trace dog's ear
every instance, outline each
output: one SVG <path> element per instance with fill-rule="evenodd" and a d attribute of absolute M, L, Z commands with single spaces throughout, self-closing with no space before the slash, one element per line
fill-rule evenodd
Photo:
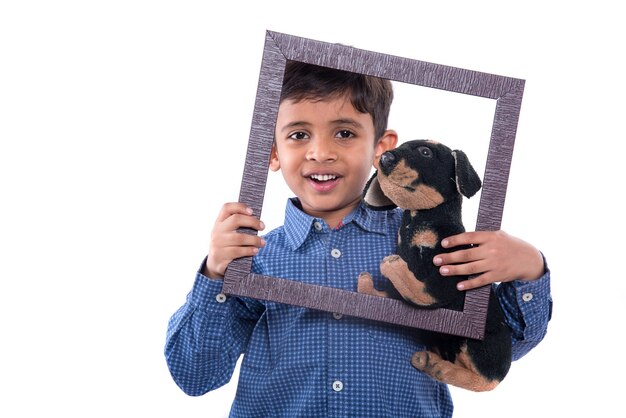
<path fill-rule="evenodd" d="M 363 196 L 363 200 L 367 207 L 374 210 L 380 210 L 380 211 L 393 209 L 397 207 L 384 193 L 377 178 L 378 171 L 376 171 L 368 181 L 364 189 Z"/>
<path fill-rule="evenodd" d="M 459 150 L 454 150 L 452 153 L 454 157 L 455 161 L 456 182 L 459 193 L 468 198 L 476 194 L 480 189 L 482 184 L 480 178 L 470 163 L 468 158 L 464 152 Z"/>

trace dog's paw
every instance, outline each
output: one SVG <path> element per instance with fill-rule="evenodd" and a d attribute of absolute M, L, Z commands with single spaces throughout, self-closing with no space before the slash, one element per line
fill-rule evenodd
<path fill-rule="evenodd" d="M 401 260 L 401 258 L 399 255 L 395 254 L 384 257 L 382 263 L 385 264 L 392 264 L 397 262 Z"/>
<path fill-rule="evenodd" d="M 473 367 L 468 367 L 467 363 L 461 361 L 453 363 L 442 359 L 438 354 L 426 351 L 421 351 L 413 354 L 411 361 L 412 366 L 436 380 L 446 384 L 477 392 L 481 392 L 493 390 L 499 384 L 499 380 L 495 379 L 490 379 L 481 374 Z"/>
<path fill-rule="evenodd" d="M 419 352 L 415 352 L 411 358 L 411 362 L 412 366 L 421 371 L 425 371 L 431 367 L 430 360 L 429 352 L 425 351 L 421 351 Z"/>
<path fill-rule="evenodd" d="M 373 280 L 371 274 L 367 272 L 363 272 L 358 275 L 357 289 L 358 293 L 362 293 L 369 294 L 374 288 L 373 284 Z"/>
<path fill-rule="evenodd" d="M 431 352 L 425 351 L 421 351 L 413 354 L 411 361 L 412 366 L 417 369 L 425 373 L 433 378 L 437 380 L 442 381 L 443 374 L 443 370 L 445 362 L 440 362 L 441 358 L 437 355 Z"/>
<path fill-rule="evenodd" d="M 388 293 L 384 291 L 380 291 L 375 288 L 374 285 L 373 279 L 370 273 L 364 272 L 359 274 L 357 285 L 357 293 L 365 294 L 382 297 L 389 297 Z"/>

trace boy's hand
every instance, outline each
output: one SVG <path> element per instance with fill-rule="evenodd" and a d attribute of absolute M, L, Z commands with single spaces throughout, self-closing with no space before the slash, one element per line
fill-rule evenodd
<path fill-rule="evenodd" d="M 473 244 L 472 248 L 459 250 L 434 256 L 433 263 L 440 267 L 440 272 L 443 276 L 464 275 L 477 275 L 471 279 L 460 282 L 457 286 L 459 290 L 468 290 L 496 282 L 505 282 L 515 280 L 536 280 L 544 274 L 544 264 L 542 254 L 533 246 L 500 230 L 501 231 L 487 231 L 467 232 L 445 238 L 441 243 L 444 248 Z"/>
<path fill-rule="evenodd" d="M 260 247 L 265 246 L 265 242 L 260 236 L 237 232 L 237 228 L 249 228 L 260 231 L 265 228 L 264 223 L 252 215 L 252 210 L 242 203 L 226 203 L 222 208 L 212 230 L 207 260 L 202 272 L 207 277 L 216 279 L 223 278 L 226 268 L 231 261 L 237 258 L 256 255 Z"/>

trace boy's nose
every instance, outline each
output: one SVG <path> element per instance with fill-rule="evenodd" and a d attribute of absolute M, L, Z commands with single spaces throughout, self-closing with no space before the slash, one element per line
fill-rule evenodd
<path fill-rule="evenodd" d="M 331 141 L 320 139 L 310 142 L 309 148 L 307 152 L 307 159 L 322 162 L 332 161 L 336 160 L 337 156 Z"/>

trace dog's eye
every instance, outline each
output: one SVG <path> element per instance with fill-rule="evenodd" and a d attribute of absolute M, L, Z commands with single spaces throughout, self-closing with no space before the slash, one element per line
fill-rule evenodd
<path fill-rule="evenodd" d="M 423 156 L 429 158 L 433 156 L 432 150 L 429 148 L 425 146 L 420 146 L 418 149 L 418 153 Z"/>

